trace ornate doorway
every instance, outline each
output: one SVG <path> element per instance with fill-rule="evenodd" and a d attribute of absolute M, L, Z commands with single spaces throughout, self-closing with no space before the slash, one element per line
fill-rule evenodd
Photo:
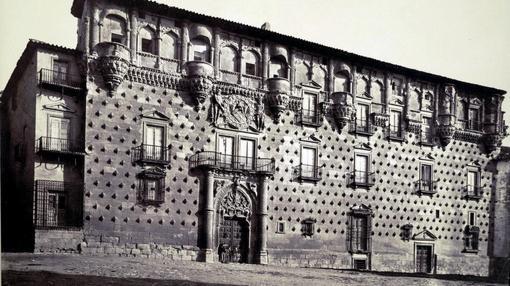
<path fill-rule="evenodd" d="M 249 229 L 248 224 L 245 219 L 240 218 L 224 217 L 220 223 L 219 228 L 219 244 L 218 251 L 219 259 L 221 262 L 225 262 L 248 263 L 249 238 Z"/>

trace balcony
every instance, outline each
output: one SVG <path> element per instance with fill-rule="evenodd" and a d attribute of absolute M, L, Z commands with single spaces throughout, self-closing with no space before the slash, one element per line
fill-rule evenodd
<path fill-rule="evenodd" d="M 84 153 L 81 147 L 81 145 L 74 141 L 69 139 L 56 138 L 52 137 L 43 137 L 45 136 L 39 138 L 36 142 L 36 153 L 45 153 L 75 155 L 83 155 Z"/>
<path fill-rule="evenodd" d="M 296 115 L 297 117 L 297 121 L 302 124 L 305 125 L 313 126 L 317 127 L 321 125 L 320 119 L 320 114 L 318 110 L 311 110 L 303 109 Z"/>
<path fill-rule="evenodd" d="M 54 70 L 46 69 L 42 68 L 39 72 L 39 86 L 46 89 L 55 91 L 60 92 L 71 95 L 76 95 L 82 92 L 84 88 L 84 80 L 80 76 Z"/>
<path fill-rule="evenodd" d="M 402 129 L 400 125 L 390 125 L 387 130 L 387 136 L 389 140 L 400 141 L 404 141 L 404 138 Z"/>
<path fill-rule="evenodd" d="M 39 229 L 71 229 L 80 228 L 83 224 L 83 220 L 82 216 L 83 210 L 83 185 L 79 184 L 60 181 L 40 180 L 36 180 L 34 188 L 34 226 Z"/>
<path fill-rule="evenodd" d="M 483 127 L 482 122 L 473 120 L 468 120 L 465 125 L 465 129 L 475 131 L 482 132 Z"/>
<path fill-rule="evenodd" d="M 151 164 L 168 165 L 170 162 L 170 150 L 164 146 L 144 144 L 133 148 L 132 158 L 134 162 L 144 164 Z"/>
<path fill-rule="evenodd" d="M 367 120 L 355 120 L 350 122 L 349 128 L 349 132 L 362 135 L 369 136 L 373 135 L 374 131 L 373 125 Z"/>
<path fill-rule="evenodd" d="M 436 193 L 435 184 L 437 183 L 431 180 L 425 180 L 421 179 L 421 180 L 416 181 L 417 190 L 418 194 L 423 195 L 421 194 L 428 195 L 432 195 Z"/>
<path fill-rule="evenodd" d="M 465 198 L 469 200 L 469 199 L 478 200 L 482 198 L 483 196 L 483 189 L 478 186 L 471 185 L 467 185 L 465 188 Z"/>
<path fill-rule="evenodd" d="M 206 151 L 208 152 L 200 152 L 193 155 L 189 158 L 190 169 L 196 169 L 200 168 L 209 169 L 219 169 L 227 171 L 244 171 L 263 174 L 274 174 L 275 170 L 275 163 L 274 159 L 268 158 L 259 158 L 240 156 L 223 154 L 218 152 Z"/>
<path fill-rule="evenodd" d="M 322 166 L 313 165 L 301 164 L 294 168 L 298 179 L 304 181 L 311 181 L 316 182 L 321 180 L 321 174 L 320 170 Z"/>
<path fill-rule="evenodd" d="M 369 188 L 373 186 L 374 184 L 374 172 L 370 173 L 366 171 L 353 171 L 347 174 L 347 185 L 353 188 Z"/>

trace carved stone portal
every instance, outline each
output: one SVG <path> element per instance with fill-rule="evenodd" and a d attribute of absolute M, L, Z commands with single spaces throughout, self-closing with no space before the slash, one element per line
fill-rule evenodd
<path fill-rule="evenodd" d="M 215 126 L 222 127 L 227 127 L 240 130 L 250 130 L 260 132 L 264 127 L 264 121 L 265 117 L 264 112 L 264 105 L 262 96 L 256 96 L 255 99 L 250 97 L 237 94 L 227 94 L 215 93 L 212 98 L 209 113 L 209 118 Z"/>

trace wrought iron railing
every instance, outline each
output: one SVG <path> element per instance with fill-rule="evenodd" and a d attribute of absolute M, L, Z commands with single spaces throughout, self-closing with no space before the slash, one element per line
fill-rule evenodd
<path fill-rule="evenodd" d="M 82 153 L 80 145 L 75 141 L 69 139 L 65 139 L 52 137 L 48 137 L 42 136 L 37 140 L 36 145 L 36 152 L 45 152 L 68 153 Z"/>
<path fill-rule="evenodd" d="M 34 188 L 34 227 L 39 228 L 64 229 L 80 228 L 83 224 L 82 213 L 83 215 L 83 185 L 81 184 L 60 181 L 40 180 L 36 180 Z"/>
<path fill-rule="evenodd" d="M 437 183 L 431 180 L 423 179 L 421 179 L 416 182 L 418 192 L 422 194 L 432 194 L 436 193 L 435 185 Z"/>
<path fill-rule="evenodd" d="M 298 118 L 298 122 L 303 123 L 301 124 L 318 125 L 320 124 L 320 114 L 318 110 L 314 109 L 311 110 L 307 109 L 302 109 L 300 113 L 297 114 Z"/>
<path fill-rule="evenodd" d="M 83 87 L 84 81 L 80 76 L 68 73 L 55 70 L 47 69 L 42 68 L 39 73 L 39 84 L 43 84 L 56 86 L 69 88 L 76 89 L 80 89 Z"/>
<path fill-rule="evenodd" d="M 468 120 L 466 125 L 466 129 L 471 130 L 478 131 L 482 131 L 482 122 L 473 120 Z"/>
<path fill-rule="evenodd" d="M 396 139 L 400 139 L 403 138 L 403 134 L 402 129 L 400 125 L 391 125 L 389 126 L 388 127 L 388 137 Z"/>
<path fill-rule="evenodd" d="M 145 144 L 141 144 L 141 145 L 133 148 L 133 161 L 138 162 L 146 163 L 165 164 L 169 164 L 170 160 L 170 149 L 164 146 Z"/>
<path fill-rule="evenodd" d="M 359 120 L 359 119 L 351 121 L 349 125 L 349 131 L 353 133 L 357 133 L 362 134 L 371 135 L 375 132 L 373 126 L 368 118 L 365 120 Z"/>
<path fill-rule="evenodd" d="M 353 171 L 347 174 L 347 184 L 353 187 L 370 187 L 374 185 L 374 172 L 360 171 Z"/>
<path fill-rule="evenodd" d="M 202 167 L 209 168 L 216 168 L 228 170 L 249 171 L 274 174 L 275 170 L 275 163 L 274 159 L 268 158 L 260 158 L 223 154 L 218 152 L 204 151 L 205 152 L 200 152 L 193 155 L 189 158 L 190 169 Z"/>
<path fill-rule="evenodd" d="M 464 231 L 464 251 L 467 252 L 477 252 L 479 248 L 479 233 L 480 231 L 479 227 L 475 226 L 466 226 L 465 230 Z"/>
<path fill-rule="evenodd" d="M 299 179 L 304 180 L 318 181 L 321 180 L 321 170 L 322 166 L 303 164 L 299 164 L 295 169 Z"/>
<path fill-rule="evenodd" d="M 465 188 L 466 195 L 465 193 L 466 198 L 471 199 L 480 199 L 483 195 L 483 190 L 481 187 L 473 185 L 467 185 Z"/>

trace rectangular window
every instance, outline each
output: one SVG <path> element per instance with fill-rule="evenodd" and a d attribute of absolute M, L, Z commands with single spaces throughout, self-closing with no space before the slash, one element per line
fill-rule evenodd
<path fill-rule="evenodd" d="M 358 251 L 364 252 L 368 251 L 368 216 L 359 216 L 357 215 L 352 217 L 352 223 L 353 223 L 352 227 L 351 238 L 353 250 L 355 252 L 360 252 Z"/>
<path fill-rule="evenodd" d="M 478 193 L 479 185 L 479 172 L 475 171 L 468 171 L 468 176 L 467 189 L 469 194 L 476 194 Z"/>
<path fill-rule="evenodd" d="M 357 126 L 362 127 L 366 127 L 368 124 L 369 113 L 369 109 L 368 105 L 360 104 L 358 104 L 356 110 L 356 112 Z"/>
<path fill-rule="evenodd" d="M 155 160 L 160 160 L 164 158 L 164 127 L 160 126 L 150 125 L 146 125 L 146 131 L 144 139 L 144 146 L 143 150 L 145 158 Z"/>
<path fill-rule="evenodd" d="M 123 44 L 123 36 L 120 34 L 112 33 L 111 36 L 111 42 Z"/>
<path fill-rule="evenodd" d="M 369 159 L 368 155 L 355 154 L 355 170 L 354 179 L 357 184 L 367 184 L 368 182 L 368 175 L 369 171 L 368 164 Z"/>
<path fill-rule="evenodd" d="M 402 136 L 401 131 L 401 112 L 399 111 L 391 111 L 390 114 L 390 136 L 399 138 Z"/>
<path fill-rule="evenodd" d="M 143 39 L 141 40 L 142 48 L 142 52 L 150 53 L 154 53 L 153 48 L 153 40 L 151 39 Z"/>
<path fill-rule="evenodd" d="M 479 113 L 478 109 L 469 108 L 468 121 L 468 128 L 472 130 L 480 130 L 481 128 L 480 122 L 479 119 Z"/>
<path fill-rule="evenodd" d="M 238 160 L 240 165 L 239 168 L 241 169 L 245 169 L 250 170 L 254 169 L 254 158 L 255 146 L 255 142 L 254 140 L 241 138 L 239 142 L 239 160 Z"/>
<path fill-rule="evenodd" d="M 420 191 L 423 191 L 430 192 L 433 190 L 432 179 L 432 165 L 428 164 L 421 164 L 420 179 Z"/>
<path fill-rule="evenodd" d="M 277 228 L 276 232 L 279 233 L 283 234 L 284 232 L 285 234 L 285 222 L 281 221 L 277 222 Z"/>
<path fill-rule="evenodd" d="M 257 76 L 256 71 L 256 65 L 252 63 L 246 63 L 245 66 L 245 70 L 246 74 L 254 76 Z"/>
<path fill-rule="evenodd" d="M 220 159 L 220 165 L 223 167 L 227 168 L 231 168 L 233 167 L 232 163 L 233 163 L 234 138 L 233 137 L 225 136 L 219 136 L 218 151 Z"/>
<path fill-rule="evenodd" d="M 49 117 L 49 124 L 48 137 L 47 141 L 43 143 L 45 148 L 49 148 L 49 150 L 64 151 L 71 151 L 70 140 L 69 142 L 70 124 L 70 120 L 66 118 L 61 118 L 51 116 L 53 117 Z"/>
<path fill-rule="evenodd" d="M 318 122 L 317 111 L 317 94 L 305 92 L 303 95 L 302 110 L 302 122 L 307 123 L 316 123 Z"/>
<path fill-rule="evenodd" d="M 471 212 L 468 212 L 468 225 L 471 226 L 475 226 L 476 224 L 476 214 L 477 213 L 469 211 Z"/>
<path fill-rule="evenodd" d="M 48 190 L 48 200 L 46 221 L 46 225 L 51 226 L 65 226 L 66 224 L 65 220 L 66 206 L 67 201 L 66 194 L 63 192 Z"/>
<path fill-rule="evenodd" d="M 317 150 L 316 148 L 303 146 L 302 148 L 301 157 L 301 177 L 310 178 L 316 178 L 317 176 Z"/>
<path fill-rule="evenodd" d="M 57 83 L 61 83 L 65 84 L 67 81 L 68 66 L 68 62 L 64 61 L 57 60 L 53 61 L 53 81 Z"/>
<path fill-rule="evenodd" d="M 142 186 L 141 193 L 139 198 L 142 203 L 146 203 L 151 204 L 156 203 L 160 203 L 164 201 L 164 178 L 146 178 L 148 177 L 142 179 L 141 184 L 142 182 Z"/>

